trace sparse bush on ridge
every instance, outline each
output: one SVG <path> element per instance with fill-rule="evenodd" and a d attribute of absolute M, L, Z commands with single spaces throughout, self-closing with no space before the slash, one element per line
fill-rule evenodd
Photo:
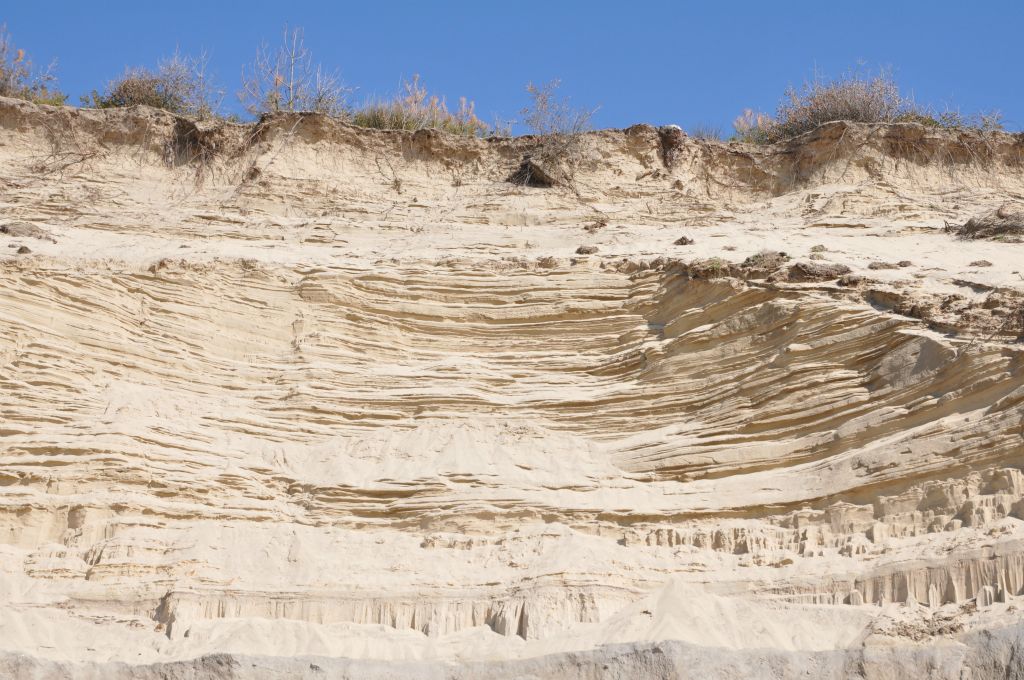
<path fill-rule="evenodd" d="M 67 96 L 56 88 L 56 77 L 54 73 L 57 62 L 53 62 L 43 70 L 35 70 L 24 49 L 16 48 L 5 25 L 0 23 L 0 96 L 18 98 L 40 104 L 61 105 L 65 103 Z"/>
<path fill-rule="evenodd" d="M 546 137 L 574 137 L 591 130 L 591 119 L 594 111 L 572 108 L 567 99 L 557 97 L 557 91 L 561 84 L 560 80 L 553 80 L 543 85 L 527 84 L 526 89 L 531 99 L 531 105 L 521 110 L 522 121 L 531 133 Z"/>
<path fill-rule="evenodd" d="M 740 140 L 760 143 L 770 143 L 792 138 L 816 128 L 825 123 L 839 120 L 870 123 L 895 122 L 900 116 L 914 111 L 912 102 L 902 97 L 895 81 L 884 71 L 873 77 L 866 77 L 853 72 L 833 81 L 825 81 L 816 76 L 813 80 L 805 82 L 799 90 L 793 87 L 787 89 L 774 117 L 748 110 L 733 123 Z"/>
<path fill-rule="evenodd" d="M 901 115 L 913 109 L 913 104 L 901 96 L 898 86 L 888 73 L 883 72 L 874 77 L 861 77 L 854 72 L 838 80 L 829 82 L 817 78 L 804 84 L 800 91 L 791 87 L 786 92 L 778 110 L 775 134 L 783 138 L 791 138 L 827 122 L 839 120 L 870 123 L 893 122 Z"/>
<path fill-rule="evenodd" d="M 428 90 L 420 84 L 419 76 L 415 75 L 412 80 L 403 83 L 402 93 L 388 101 L 371 101 L 352 113 L 351 122 L 356 125 L 370 128 L 413 131 L 423 129 L 437 129 L 454 134 L 468 136 L 487 136 L 493 129 L 475 115 L 473 103 L 464 97 L 460 98 L 459 108 L 454 111 L 449 110 L 444 99 L 429 94 Z"/>
<path fill-rule="evenodd" d="M 237 95 L 250 115 L 257 116 L 271 112 L 317 112 L 344 119 L 362 127 L 396 130 L 436 129 L 462 136 L 512 136 L 513 121 L 487 124 L 476 115 L 473 102 L 462 96 L 457 108 L 449 109 L 444 98 L 432 95 L 416 76 L 402 83 L 402 90 L 391 99 L 371 100 L 355 109 L 347 101 L 352 90 L 343 85 L 336 71 L 328 71 L 313 60 L 302 29 L 285 27 L 281 44 L 276 49 L 261 45 L 253 62 L 242 69 L 242 88 Z M 930 127 L 988 132 L 1004 129 L 1000 111 L 964 115 L 956 110 L 936 111 L 904 96 L 889 72 L 883 69 L 875 75 L 852 71 L 832 81 L 816 75 L 800 87 L 788 87 L 774 115 L 748 108 L 734 120 L 732 141 L 767 144 L 790 140 L 829 122 L 912 123 Z M 80 99 L 85 107 L 106 108 L 146 105 L 201 119 L 218 116 L 224 93 L 214 87 L 206 72 L 208 61 L 205 54 L 195 58 L 175 54 L 152 69 L 134 66 L 109 83 L 101 93 L 95 90 Z M 584 132 L 589 131 L 594 111 L 569 107 L 568 101 L 557 96 L 558 80 L 543 85 L 527 84 L 531 104 L 520 111 L 520 123 L 539 139 L 511 180 L 526 185 L 571 184 L 571 177 L 584 155 Z M 5 25 L 0 24 L 0 96 L 18 98 L 42 104 L 63 105 L 68 97 L 56 87 L 55 61 L 43 70 L 35 69 L 23 50 L 14 46 Z M 694 125 L 689 136 L 699 140 L 723 140 L 722 130 L 712 125 Z M 240 120 L 237 113 L 227 118 Z"/>
<path fill-rule="evenodd" d="M 311 53 L 304 43 L 304 32 L 300 27 L 290 30 L 285 26 L 282 44 L 275 50 L 271 50 L 265 43 L 259 48 L 253 63 L 242 72 L 243 87 L 238 97 L 253 116 L 271 112 L 316 112 L 334 116 L 344 116 L 348 114 L 347 97 L 350 90 L 343 85 L 336 71 L 327 71 L 318 63 L 314 65 Z"/>
<path fill-rule="evenodd" d="M 937 115 L 901 94 L 897 84 L 889 73 L 883 70 L 876 76 L 866 76 L 853 71 L 833 81 L 823 80 L 817 76 L 803 85 L 799 90 L 793 87 L 787 89 L 774 117 L 748 108 L 734 122 L 735 140 L 756 143 L 773 143 L 793 138 L 815 129 L 825 123 L 839 121 L 878 123 L 914 122 L 937 127 L 978 129 L 985 131 L 1002 129 L 1001 118 L 997 112 L 968 116 L 949 111 Z"/>
<path fill-rule="evenodd" d="M 531 105 L 521 110 L 522 121 L 530 132 L 540 137 L 539 142 L 511 178 L 513 182 L 526 185 L 547 186 L 560 183 L 571 184 L 576 168 L 582 160 L 584 149 L 584 133 L 592 129 L 591 120 L 594 111 L 573 108 L 566 99 L 556 96 L 560 81 L 554 80 L 540 86 L 529 83 L 526 88 L 531 100 Z"/>
<path fill-rule="evenodd" d="M 83 104 L 95 108 L 112 108 L 145 105 L 166 110 L 173 113 L 197 117 L 201 119 L 217 115 L 224 93 L 215 88 L 206 72 L 207 58 L 205 54 L 195 57 L 187 57 L 176 53 L 171 57 L 160 62 L 155 70 L 142 67 L 130 67 L 120 76 L 110 82 L 102 93 L 94 91 L 88 96 L 82 98 Z"/>

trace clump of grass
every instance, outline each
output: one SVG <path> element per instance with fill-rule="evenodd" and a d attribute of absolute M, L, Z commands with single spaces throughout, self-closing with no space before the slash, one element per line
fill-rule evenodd
<path fill-rule="evenodd" d="M 744 110 L 742 114 L 734 120 L 733 125 L 735 132 L 733 139 L 740 141 L 752 143 L 770 143 L 770 133 L 773 129 L 776 122 L 771 115 L 748 108 Z"/>
<path fill-rule="evenodd" d="M 391 100 L 370 102 L 352 113 L 351 122 L 356 125 L 371 128 L 393 130 L 405 130 L 436 129 L 463 136 L 486 136 L 492 132 L 492 128 L 476 116 L 473 102 L 463 97 L 459 99 L 459 107 L 453 111 L 449 110 L 444 99 L 431 94 L 421 83 L 418 74 L 402 84 L 402 92 Z"/>
<path fill-rule="evenodd" d="M 913 99 L 902 95 L 898 85 L 888 71 L 882 70 L 876 76 L 852 71 L 835 80 L 826 80 L 816 76 L 799 88 L 791 87 L 787 89 L 774 116 L 747 108 L 734 122 L 735 140 L 756 143 L 773 143 L 788 140 L 815 129 L 825 123 L 839 121 L 870 123 L 912 122 L 938 127 L 988 131 L 1002 129 L 1001 116 L 998 112 L 982 113 L 967 117 L 954 110 L 937 113 L 916 104 Z"/>
<path fill-rule="evenodd" d="M 176 52 L 172 57 L 160 61 L 155 70 L 144 67 L 130 67 L 120 76 L 110 82 L 102 93 L 94 91 L 87 97 L 83 97 L 83 104 L 96 108 L 114 108 L 144 105 L 162 109 L 173 113 L 205 119 L 216 115 L 223 97 L 223 92 L 216 89 L 206 72 L 207 58 L 205 54 L 195 57 L 182 56 Z"/>
<path fill-rule="evenodd" d="M 36 103 L 60 106 L 65 103 L 67 96 L 58 90 L 55 73 L 56 61 L 41 70 L 35 68 L 24 49 L 15 47 L 5 24 L 0 24 L 0 96 L 18 98 Z"/>
<path fill-rule="evenodd" d="M 690 275 L 695 278 L 710 279 L 726 277 L 730 274 L 730 263 L 723 259 L 718 257 L 713 257 L 706 259 L 693 260 L 689 265 Z"/>
<path fill-rule="evenodd" d="M 972 129 L 987 132 L 1004 130 L 1003 117 L 1000 111 L 996 110 L 971 114 L 962 114 L 959 110 L 946 110 L 940 113 L 936 113 L 925 110 L 912 110 L 898 116 L 894 122 L 909 122 L 921 124 L 930 127 L 937 127 L 957 129 Z"/>
<path fill-rule="evenodd" d="M 699 124 L 692 127 L 689 133 L 691 137 L 699 140 L 714 141 L 720 141 L 724 138 L 723 133 L 721 128 L 716 126 L 705 124 Z"/>

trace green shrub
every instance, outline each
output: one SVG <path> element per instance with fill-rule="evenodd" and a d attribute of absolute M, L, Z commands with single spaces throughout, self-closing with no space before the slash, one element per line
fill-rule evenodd
<path fill-rule="evenodd" d="M 475 115 L 473 103 L 464 97 L 460 98 L 459 108 L 454 111 L 449 110 L 444 99 L 430 94 L 415 75 L 411 81 L 404 82 L 402 93 L 387 101 L 372 101 L 352 113 L 350 122 L 359 126 L 378 129 L 403 130 L 437 129 L 454 134 L 468 136 L 487 136 L 493 129 Z"/>
<path fill-rule="evenodd" d="M 18 98 L 40 104 L 63 105 L 68 97 L 56 88 L 56 77 L 53 73 L 57 62 L 53 62 L 42 71 L 34 69 L 24 50 L 14 46 L 5 25 L 0 24 L 0 96 Z"/>

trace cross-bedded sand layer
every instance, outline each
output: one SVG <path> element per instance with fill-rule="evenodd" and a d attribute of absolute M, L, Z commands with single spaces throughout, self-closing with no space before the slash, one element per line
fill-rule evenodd
<path fill-rule="evenodd" d="M 16 677 L 130 678 L 400 677 L 921 677 L 1003 677 L 1024 668 L 1024 353 L 1024 244 L 1003 240 L 959 240 L 944 228 L 1024 199 L 1024 137 L 834 123 L 784 146 L 758 147 L 689 140 L 668 152 L 651 126 L 593 133 L 572 186 L 524 187 L 508 182 L 536 139 L 480 140 L 359 129 L 312 115 L 282 116 L 251 126 L 199 126 L 154 110 L 74 111 L 0 100 L 0 646 L 0 670 Z"/>

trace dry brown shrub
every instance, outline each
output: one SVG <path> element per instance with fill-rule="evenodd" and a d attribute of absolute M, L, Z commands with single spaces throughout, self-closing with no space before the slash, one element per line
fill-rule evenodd
<path fill-rule="evenodd" d="M 82 102 L 94 108 L 114 108 L 141 105 L 150 106 L 178 114 L 204 119 L 216 116 L 224 96 L 223 91 L 217 88 L 207 73 L 208 56 L 204 53 L 193 58 L 176 53 L 169 58 L 160 61 L 155 70 L 144 67 L 130 67 L 120 76 L 110 82 L 102 93 L 94 91 Z"/>
<path fill-rule="evenodd" d="M 799 88 L 791 87 L 787 89 L 774 116 L 747 108 L 734 122 L 736 140 L 757 143 L 773 143 L 788 140 L 813 130 L 826 123 L 838 121 L 869 123 L 916 123 L 931 127 L 989 132 L 1002 129 L 1002 117 L 998 111 L 966 115 L 954 110 L 946 110 L 938 114 L 932 109 L 918 105 L 911 98 L 903 96 L 898 85 L 889 71 L 883 69 L 874 76 L 854 69 L 835 80 L 825 80 L 817 74 Z"/>

